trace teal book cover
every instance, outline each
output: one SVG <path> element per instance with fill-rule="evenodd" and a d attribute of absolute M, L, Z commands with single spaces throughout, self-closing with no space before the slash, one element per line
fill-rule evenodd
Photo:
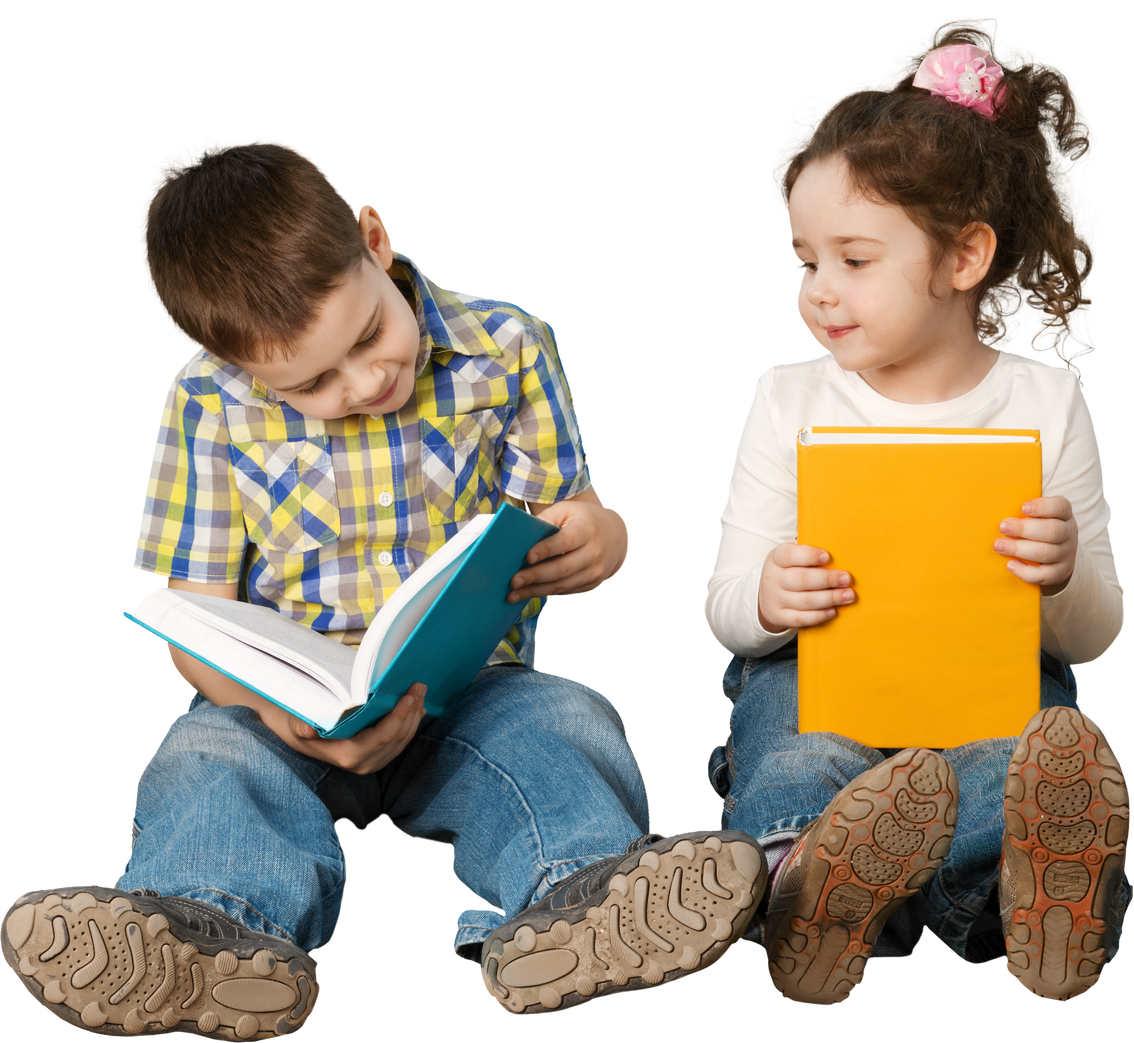
<path fill-rule="evenodd" d="M 323 738 L 348 738 L 386 715 L 415 682 L 426 685 L 425 709 L 429 716 L 438 716 L 464 692 L 528 604 L 507 602 L 511 581 L 531 547 L 556 531 L 557 527 L 506 503 L 495 514 L 476 517 L 402 584 L 377 615 L 356 652 L 268 608 L 168 588 L 150 595 L 129 619 L 310 724 Z"/>

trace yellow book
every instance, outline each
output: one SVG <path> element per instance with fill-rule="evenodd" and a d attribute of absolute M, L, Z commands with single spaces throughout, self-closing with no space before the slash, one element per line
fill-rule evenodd
<path fill-rule="evenodd" d="M 857 598 L 831 621 L 799 631 L 799 731 L 832 731 L 875 747 L 951 747 L 982 738 L 1017 735 L 1039 707 L 1039 588 L 1015 577 L 1006 569 L 1007 558 L 992 549 L 1003 517 L 1021 517 L 1021 504 L 1042 494 L 1041 449 L 1038 430 L 814 427 L 801 430 L 797 444 L 798 543 L 827 549 L 831 567 L 850 572 Z"/>

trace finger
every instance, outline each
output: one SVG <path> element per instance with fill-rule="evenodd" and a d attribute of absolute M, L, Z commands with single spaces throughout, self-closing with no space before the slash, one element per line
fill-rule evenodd
<path fill-rule="evenodd" d="M 1000 538 L 993 543 L 994 551 L 1007 557 L 1021 559 L 1026 562 L 1045 564 L 1052 564 L 1063 560 L 1066 556 L 1064 552 L 1064 545 L 1044 542 Z"/>
<path fill-rule="evenodd" d="M 1006 563 L 1007 568 L 1014 575 L 1025 582 L 1042 587 L 1056 586 L 1066 579 L 1064 571 L 1057 566 L 1022 561 L 1014 558 Z"/>
<path fill-rule="evenodd" d="M 318 735 L 317 731 L 309 724 L 293 715 L 289 715 L 289 722 L 293 735 L 300 739 L 306 740 L 315 739 Z"/>
<path fill-rule="evenodd" d="M 525 557 L 525 562 L 531 566 L 553 557 L 565 554 L 580 547 L 586 540 L 586 536 L 582 531 L 582 526 L 566 525 L 557 532 L 534 545 Z"/>
<path fill-rule="evenodd" d="M 508 596 L 509 603 L 513 603 L 530 598 L 592 589 L 601 580 L 601 563 L 586 547 L 552 559 L 536 567 L 524 570 L 513 578 L 514 589 Z M 517 580 L 522 584 L 516 588 Z"/>
<path fill-rule="evenodd" d="M 837 616 L 837 611 L 831 608 L 817 611 L 798 611 L 788 610 L 783 613 L 781 617 L 786 627 L 797 629 L 818 625 L 829 621 Z"/>
<path fill-rule="evenodd" d="M 1034 517 L 1025 519 L 1007 518 L 999 524 L 999 531 L 1008 536 L 1041 542 L 1056 544 L 1067 542 L 1074 530 L 1069 522 L 1056 518 Z"/>
<path fill-rule="evenodd" d="M 857 596 L 852 588 L 840 588 L 797 592 L 783 591 L 781 605 L 789 611 L 806 612 L 824 611 L 853 603 Z"/>
<path fill-rule="evenodd" d="M 1068 499 L 1062 496 L 1040 497 L 1028 501 L 1022 505 L 1022 513 L 1029 516 L 1036 517 L 1056 518 L 1068 521 L 1073 515 L 1072 505 Z"/>
<path fill-rule="evenodd" d="M 831 588 L 850 587 L 853 577 L 846 571 L 822 568 L 805 568 L 795 567 L 785 569 L 781 577 L 781 589 L 793 591 L 822 590 Z"/>
<path fill-rule="evenodd" d="M 376 727 L 385 725 L 386 742 L 396 741 L 409 727 L 411 735 L 418 719 L 418 709 L 423 705 L 425 685 L 415 683 L 387 715 L 377 723 Z"/>
<path fill-rule="evenodd" d="M 821 548 L 788 543 L 779 545 L 771 552 L 772 563 L 782 568 L 799 567 L 817 567 L 825 565 L 830 561 L 830 554 Z"/>

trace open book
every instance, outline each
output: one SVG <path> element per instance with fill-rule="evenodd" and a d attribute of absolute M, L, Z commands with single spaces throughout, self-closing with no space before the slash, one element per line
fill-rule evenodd
<path fill-rule="evenodd" d="M 952 747 L 979 739 L 1017 735 L 1039 707 L 1040 589 L 1013 576 L 993 547 L 1002 518 L 1019 517 L 1023 502 L 1042 494 L 1041 449 L 1037 430 L 814 427 L 801 431 L 797 443 L 798 543 L 828 550 L 831 568 L 849 571 L 857 599 L 825 624 L 799 629 L 799 730 L 837 732 L 874 747 Z"/>
<path fill-rule="evenodd" d="M 347 738 L 385 715 L 415 681 L 427 685 L 426 712 L 436 717 L 465 690 L 522 612 L 525 603 L 508 604 L 509 583 L 533 545 L 558 530 L 553 525 L 505 503 L 496 514 L 476 516 L 405 581 L 379 611 L 356 651 L 268 607 L 164 588 L 148 596 L 128 618 L 306 721 L 324 738 Z"/>

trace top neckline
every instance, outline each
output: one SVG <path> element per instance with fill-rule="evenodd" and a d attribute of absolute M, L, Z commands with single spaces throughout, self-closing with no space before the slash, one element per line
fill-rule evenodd
<path fill-rule="evenodd" d="M 933 403 L 904 403 L 888 398 L 877 391 L 856 372 L 842 370 L 830 355 L 831 362 L 846 381 L 851 392 L 862 401 L 870 412 L 904 423 L 917 422 L 918 426 L 951 420 L 970 415 L 999 391 L 1009 376 L 1011 355 L 998 349 L 996 361 L 981 382 L 969 391 L 955 398 Z"/>

